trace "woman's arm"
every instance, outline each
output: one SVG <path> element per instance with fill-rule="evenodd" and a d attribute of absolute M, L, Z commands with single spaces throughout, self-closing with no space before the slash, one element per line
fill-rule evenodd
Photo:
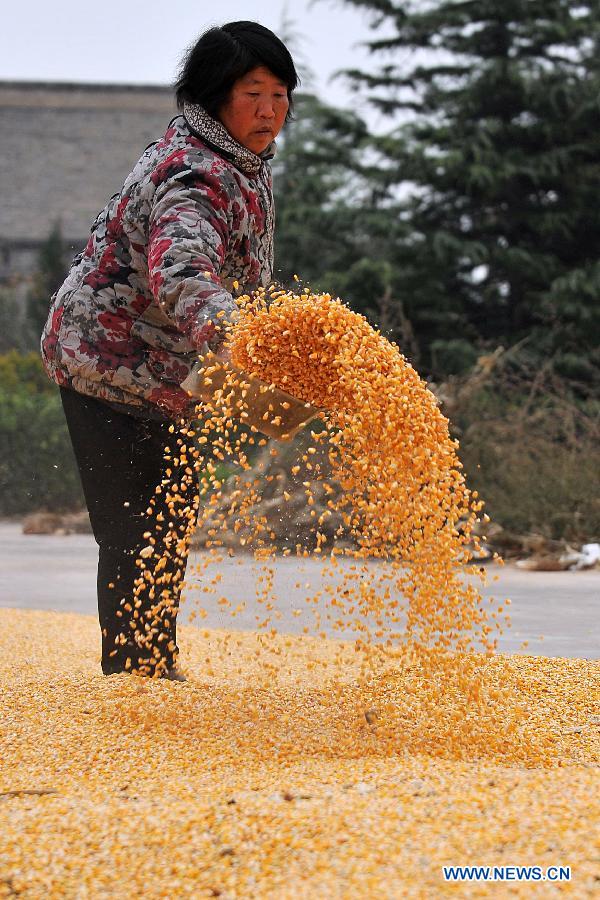
<path fill-rule="evenodd" d="M 236 315 L 237 308 L 232 296 L 221 284 L 219 276 L 230 240 L 230 224 L 229 207 L 231 202 L 219 177 L 210 173 L 193 171 L 170 179 L 157 189 L 149 223 L 148 260 L 150 289 L 164 312 L 195 347 L 200 349 L 206 341 L 211 348 L 218 347 L 222 338 L 221 325 Z"/>

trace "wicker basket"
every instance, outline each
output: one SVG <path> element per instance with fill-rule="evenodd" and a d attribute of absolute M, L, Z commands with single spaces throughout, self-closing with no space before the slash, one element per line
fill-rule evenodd
<path fill-rule="evenodd" d="M 207 353 L 198 362 L 191 373 L 181 385 L 193 398 L 206 401 L 219 400 L 221 396 L 233 415 L 239 418 L 248 426 L 270 437 L 283 441 L 291 440 L 303 426 L 321 414 L 321 410 L 301 400 L 244 372 L 229 362 L 224 362 L 211 353 Z M 236 372 L 235 387 L 225 383 L 229 372 Z"/>

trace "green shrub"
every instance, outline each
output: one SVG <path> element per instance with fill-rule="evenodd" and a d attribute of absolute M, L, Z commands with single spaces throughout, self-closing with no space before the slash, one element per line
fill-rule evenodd
<path fill-rule="evenodd" d="M 589 394 L 586 400 L 553 376 L 536 379 L 529 374 L 526 382 L 499 375 L 487 386 L 477 390 L 455 408 L 451 416 L 460 444 L 460 454 L 470 486 L 479 491 L 493 520 L 507 529 L 521 534 L 535 532 L 554 539 L 563 539 L 577 543 L 600 539 L 600 499 L 597 488 L 600 465 L 600 404 Z"/>
<path fill-rule="evenodd" d="M 469 371 L 476 363 L 478 356 L 477 348 L 466 339 L 459 338 L 448 340 L 436 340 L 432 342 L 430 348 L 432 367 L 435 372 L 441 372 L 447 375 L 461 375 Z"/>
<path fill-rule="evenodd" d="M 22 354 L 13 351 L 0 355 L 0 515 L 19 515 L 43 508 L 60 511 L 84 506 L 78 473 L 57 388 L 46 376 L 37 353 Z"/>

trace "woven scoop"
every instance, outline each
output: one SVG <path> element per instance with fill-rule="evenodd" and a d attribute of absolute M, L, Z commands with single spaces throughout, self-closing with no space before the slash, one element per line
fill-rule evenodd
<path fill-rule="evenodd" d="M 321 410 L 245 372 L 231 363 L 220 360 L 215 354 L 208 352 L 198 362 L 191 373 L 181 385 L 193 398 L 206 401 L 219 400 L 220 391 L 233 415 L 241 419 L 243 423 L 270 437 L 283 441 L 290 441 L 303 426 L 321 414 Z M 230 372 L 235 373 L 234 385 L 227 376 Z"/>

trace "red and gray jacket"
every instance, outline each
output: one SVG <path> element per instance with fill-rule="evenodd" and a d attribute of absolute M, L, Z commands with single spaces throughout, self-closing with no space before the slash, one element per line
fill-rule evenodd
<path fill-rule="evenodd" d="M 273 203 L 268 150 L 260 158 L 236 142 L 220 123 L 208 116 L 200 106 L 186 105 L 183 113 L 172 120 L 163 138 L 147 148 L 117 194 L 113 196 L 94 222 L 86 249 L 76 257 L 64 283 L 55 295 L 41 341 L 43 361 L 50 377 L 60 385 L 128 408 L 136 414 L 188 415 L 194 406 L 180 386 L 205 342 L 215 347 L 221 338 L 220 325 L 234 316 L 233 281 L 245 292 L 271 283 L 273 260 Z"/>

